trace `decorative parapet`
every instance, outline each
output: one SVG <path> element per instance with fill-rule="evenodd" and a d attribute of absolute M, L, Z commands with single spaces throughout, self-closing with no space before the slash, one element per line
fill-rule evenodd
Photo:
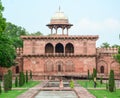
<path fill-rule="evenodd" d="M 29 40 L 36 39 L 87 39 L 92 40 L 96 40 L 100 37 L 97 35 L 93 35 L 95 36 L 91 35 L 84 35 L 76 36 L 72 35 L 68 36 L 64 35 L 52 35 L 54 36 L 50 35 L 52 36 L 22 36 L 20 37 L 24 40 L 28 40 L 29 38 Z"/>
<path fill-rule="evenodd" d="M 118 48 L 97 48 L 97 54 L 117 54 L 118 52 Z"/>

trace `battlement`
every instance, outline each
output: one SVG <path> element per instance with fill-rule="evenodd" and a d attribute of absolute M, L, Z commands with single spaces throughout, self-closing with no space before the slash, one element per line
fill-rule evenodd
<path fill-rule="evenodd" d="M 98 55 L 99 53 L 102 54 L 117 54 L 118 52 L 118 48 L 97 48 L 96 50 Z"/>

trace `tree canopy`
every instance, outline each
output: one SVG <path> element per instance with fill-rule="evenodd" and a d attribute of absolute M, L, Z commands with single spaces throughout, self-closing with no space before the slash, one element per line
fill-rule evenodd
<path fill-rule="evenodd" d="M 23 42 L 20 37 L 22 35 L 27 35 L 28 33 L 25 29 L 20 26 L 15 25 L 9 22 L 7 24 L 6 22 L 6 27 L 4 31 L 5 34 L 10 38 L 12 42 L 14 47 L 17 48 L 18 47 L 22 47 L 23 46 Z"/>
<path fill-rule="evenodd" d="M 3 67 L 10 67 L 15 64 L 15 61 L 14 60 L 16 56 L 15 51 L 15 47 L 14 49 L 13 44 L 8 36 L 7 37 L 5 33 L 4 32 L 4 31 L 6 27 L 6 20 L 3 16 L 2 13 L 4 9 L 4 6 L 3 8 L 1 0 L 0 1 L 0 66 Z"/>
<path fill-rule="evenodd" d="M 6 20 L 3 16 L 2 12 L 4 11 L 4 6 L 3 8 L 1 0 L 0 1 L 0 32 L 1 34 L 4 30 L 6 26 Z"/>
<path fill-rule="evenodd" d="M 113 56 L 114 58 L 119 64 L 120 66 L 120 46 L 118 49 L 118 54 L 117 54 Z"/>
<path fill-rule="evenodd" d="M 110 46 L 110 44 L 106 42 L 104 42 L 103 44 L 102 42 L 101 48 L 109 48 Z"/>
<path fill-rule="evenodd" d="M 0 34 L 0 66 L 3 67 L 12 67 L 10 66 L 15 65 L 15 60 L 14 62 L 16 55 L 15 48 L 14 48 L 12 43 L 10 39 L 4 34 Z"/>

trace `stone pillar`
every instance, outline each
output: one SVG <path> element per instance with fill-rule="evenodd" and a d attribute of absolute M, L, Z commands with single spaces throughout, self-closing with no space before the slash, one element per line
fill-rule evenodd
<path fill-rule="evenodd" d="M 64 28 L 62 28 L 62 33 L 64 36 Z"/>
<path fill-rule="evenodd" d="M 67 29 L 67 36 L 68 34 L 68 27 Z"/>
<path fill-rule="evenodd" d="M 53 28 L 51 28 L 51 34 L 53 34 Z"/>

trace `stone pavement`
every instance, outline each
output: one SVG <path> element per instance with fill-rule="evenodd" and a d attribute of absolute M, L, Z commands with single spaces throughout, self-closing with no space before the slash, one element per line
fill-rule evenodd
<path fill-rule="evenodd" d="M 42 82 L 34 87 L 33 87 L 29 89 L 24 93 L 18 96 L 17 98 L 34 98 L 34 97 L 38 92 L 38 88 L 39 90 L 45 86 L 48 81 L 44 81 Z"/>
<path fill-rule="evenodd" d="M 44 90 L 43 86 L 44 87 L 48 82 L 48 81 L 44 81 L 42 82 L 36 86 L 27 90 L 26 92 L 18 96 L 17 98 L 34 98 L 35 95 L 39 93 L 38 92 L 41 90 Z M 87 91 L 88 90 L 84 88 L 79 86 L 78 84 L 75 84 L 75 86 L 73 90 L 75 91 L 78 97 L 79 98 L 97 98 L 91 94 Z M 49 89 L 58 90 L 59 88 L 60 87 L 52 88 L 48 88 L 50 87 L 44 89 L 48 90 L 46 89 L 51 90 Z M 64 88 L 62 89 L 64 90 L 71 89 L 68 87 Z"/>
<path fill-rule="evenodd" d="M 87 91 L 88 90 L 82 87 L 75 87 L 74 89 L 76 92 L 78 96 L 78 98 L 97 98 L 91 94 Z"/>

